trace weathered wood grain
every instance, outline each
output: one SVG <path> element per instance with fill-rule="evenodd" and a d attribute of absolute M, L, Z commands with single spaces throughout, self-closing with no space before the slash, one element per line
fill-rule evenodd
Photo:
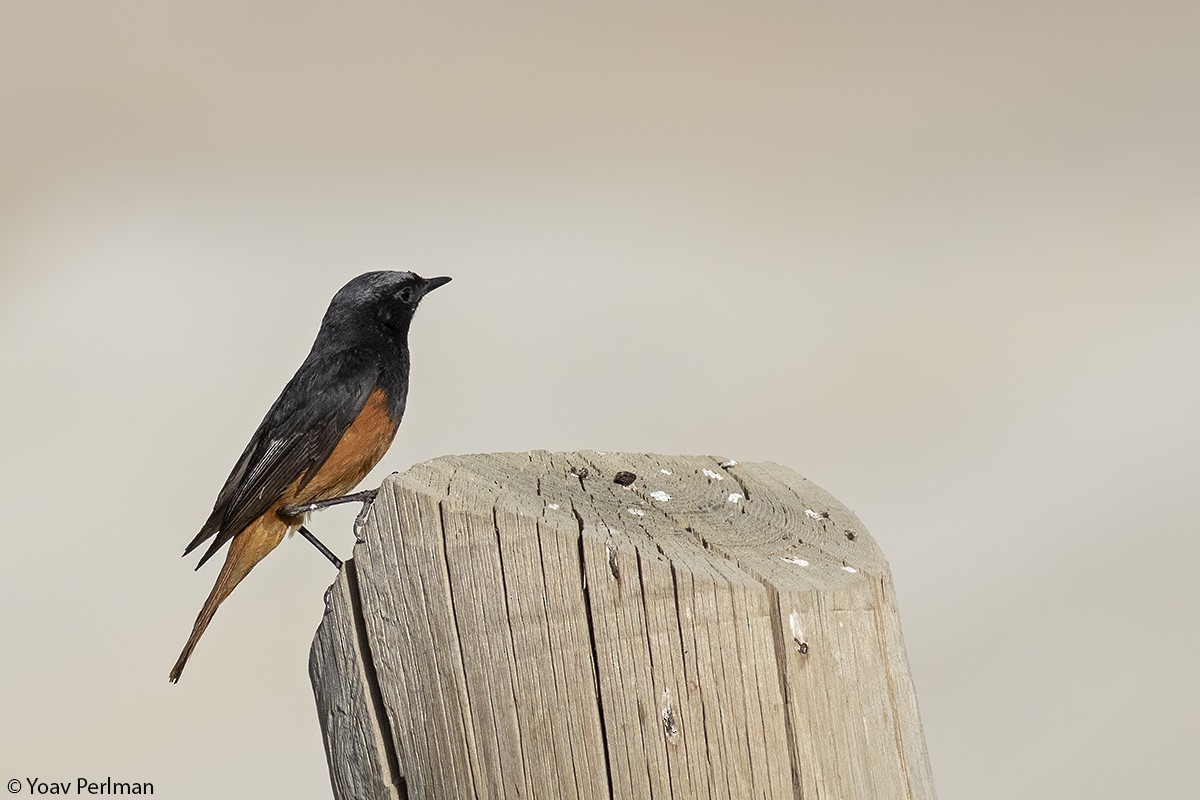
<path fill-rule="evenodd" d="M 536 452 L 443 457 L 387 478 L 369 517 L 363 542 L 330 591 L 329 609 L 314 642 L 310 666 L 335 792 L 338 798 L 933 798 L 934 791 L 886 560 L 861 523 L 829 494 L 787 469 L 773 464 L 738 464 L 718 458 L 627 454 Z M 629 487 L 613 482 L 620 470 L 638 476 Z"/>

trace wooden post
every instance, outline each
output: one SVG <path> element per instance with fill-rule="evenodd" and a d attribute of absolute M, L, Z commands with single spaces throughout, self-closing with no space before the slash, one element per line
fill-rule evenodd
<path fill-rule="evenodd" d="M 887 564 L 875 542 L 851 512 L 814 484 L 777 464 L 641 454 L 534 452 L 443 457 L 387 478 L 375 502 L 361 543 L 327 595 L 328 610 L 314 641 L 309 667 L 337 798 L 865 798 L 934 798 L 934 790 Z"/>

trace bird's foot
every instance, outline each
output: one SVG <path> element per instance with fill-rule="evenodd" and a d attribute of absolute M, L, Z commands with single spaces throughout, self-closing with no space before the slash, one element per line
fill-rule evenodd
<path fill-rule="evenodd" d="M 365 523 L 368 515 L 378 491 L 377 489 L 359 494 L 369 494 L 369 496 L 361 500 L 362 504 L 362 508 L 356 517 L 353 527 L 356 543 L 364 543 L 365 539 L 362 534 Z"/>

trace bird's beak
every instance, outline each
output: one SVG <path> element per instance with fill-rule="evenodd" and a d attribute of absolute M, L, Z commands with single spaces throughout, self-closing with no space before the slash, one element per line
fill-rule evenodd
<path fill-rule="evenodd" d="M 435 289 L 451 281 L 451 277 L 446 276 L 423 279 L 423 294 L 426 294 Z"/>

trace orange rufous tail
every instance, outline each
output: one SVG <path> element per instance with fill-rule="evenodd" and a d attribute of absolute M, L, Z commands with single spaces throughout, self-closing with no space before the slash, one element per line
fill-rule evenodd
<path fill-rule="evenodd" d="M 194 624 L 191 634 L 170 674 L 170 682 L 177 682 L 196 644 L 208 626 L 218 607 L 255 565 L 282 541 L 288 531 L 288 523 L 277 516 L 277 505 L 273 505 L 270 509 L 239 534 L 232 539 L 224 565 Z"/>

